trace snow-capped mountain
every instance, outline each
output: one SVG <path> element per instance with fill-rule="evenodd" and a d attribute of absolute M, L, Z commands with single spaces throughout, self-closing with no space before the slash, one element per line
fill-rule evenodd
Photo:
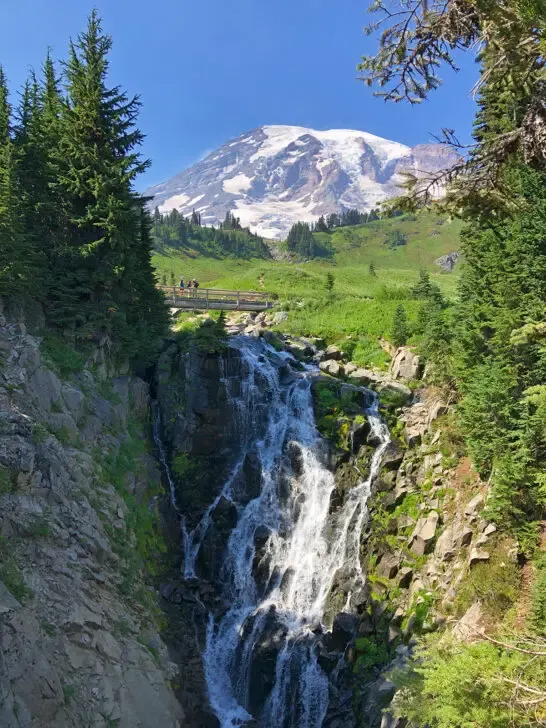
<path fill-rule="evenodd" d="M 336 130 L 321 131 L 295 126 L 262 126 L 228 142 L 196 164 L 167 181 L 148 190 L 145 194 L 153 198 L 152 207 L 158 206 L 162 213 L 177 208 L 183 215 L 190 215 L 193 209 L 200 212 L 203 224 L 216 225 L 223 220 L 228 210 L 240 218 L 241 224 L 266 237 L 283 238 L 295 221 L 315 221 L 320 215 L 352 208 L 366 212 L 383 201 L 400 193 L 401 172 L 407 170 L 419 173 L 439 170 L 452 165 L 455 155 L 450 149 L 438 144 L 422 144 L 413 148 L 357 130 Z"/>

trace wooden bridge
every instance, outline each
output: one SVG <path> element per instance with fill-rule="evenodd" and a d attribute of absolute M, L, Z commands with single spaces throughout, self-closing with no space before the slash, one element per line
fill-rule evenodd
<path fill-rule="evenodd" d="M 223 289 L 189 288 L 182 289 L 177 286 L 162 286 L 158 286 L 164 293 L 169 307 L 190 310 L 218 310 L 263 311 L 272 308 L 274 304 L 269 299 L 269 294 L 264 292 L 221 290 Z"/>

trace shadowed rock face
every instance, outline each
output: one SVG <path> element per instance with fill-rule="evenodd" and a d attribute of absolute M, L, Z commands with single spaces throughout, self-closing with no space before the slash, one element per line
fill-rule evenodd
<path fill-rule="evenodd" d="M 163 213 L 177 208 L 183 215 L 191 215 L 193 208 L 201 212 L 203 223 L 217 225 L 223 220 L 227 211 L 234 211 L 243 225 L 264 236 L 282 239 L 295 222 L 316 220 L 320 216 L 350 208 L 370 210 L 384 200 L 398 194 L 403 172 L 410 171 L 417 174 L 433 172 L 452 166 L 456 158 L 453 151 L 440 144 L 423 144 L 412 148 L 362 132 L 351 130 L 320 131 L 293 126 L 263 126 L 229 141 L 204 159 L 171 179 L 146 191 L 146 195 L 153 196 L 152 207 L 158 206 Z"/>

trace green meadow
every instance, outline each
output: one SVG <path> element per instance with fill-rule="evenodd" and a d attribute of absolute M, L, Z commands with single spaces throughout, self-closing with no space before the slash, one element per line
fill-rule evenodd
<path fill-rule="evenodd" d="M 458 272 L 446 273 L 433 262 L 439 257 L 459 249 L 460 224 L 427 212 L 418 216 L 406 216 L 378 221 L 359 226 L 339 228 L 331 233 L 314 233 L 321 246 L 331 250 L 330 256 L 306 261 L 292 261 L 283 253 L 283 243 L 270 244 L 283 259 L 248 259 L 204 256 L 187 245 L 183 250 L 172 246 L 155 253 L 153 260 L 160 280 L 198 279 L 202 287 L 248 290 L 268 290 L 277 300 L 276 310 L 288 311 L 289 317 L 282 325 L 283 331 L 299 335 L 319 336 L 350 348 L 354 360 L 362 364 L 383 365 L 385 357 L 377 342 L 379 337 L 389 337 L 394 311 L 401 302 L 406 311 L 410 325 L 416 320 L 420 303 L 411 297 L 410 287 L 417 281 L 421 269 L 426 269 L 448 299 L 456 295 Z M 329 292 L 326 284 L 328 272 L 334 275 L 333 291 Z"/>

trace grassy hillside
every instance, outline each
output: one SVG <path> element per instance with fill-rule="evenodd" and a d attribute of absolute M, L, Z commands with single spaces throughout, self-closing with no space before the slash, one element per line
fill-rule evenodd
<path fill-rule="evenodd" d="M 402 302 L 411 322 L 415 320 L 421 304 L 410 297 L 409 288 L 416 282 L 421 268 L 430 271 L 432 280 L 438 284 L 446 297 L 452 297 L 456 289 L 458 273 L 444 273 L 433 261 L 440 256 L 458 250 L 459 221 L 450 222 L 433 214 L 423 214 L 418 217 L 408 216 L 378 221 L 359 226 L 340 228 L 331 233 L 314 233 L 323 245 L 331 245 L 333 252 L 332 257 L 299 262 L 258 259 L 243 260 L 232 257 L 219 259 L 202 255 L 195 250 L 164 247 L 154 255 L 154 263 L 161 279 L 165 274 L 168 280 L 193 277 L 197 278 L 202 286 L 232 289 L 266 290 L 278 296 L 278 310 L 289 311 L 289 319 L 282 328 L 295 334 L 324 336 L 330 341 L 342 341 L 351 335 L 356 343 L 354 358 L 364 364 L 381 363 L 385 359 L 377 343 L 377 337 L 389 335 L 395 309 Z M 326 289 L 327 273 L 333 273 L 335 280 L 331 296 Z M 405 242 L 392 248 L 393 231 L 397 231 L 396 238 Z M 371 262 L 375 266 L 376 276 L 369 271 Z"/>

